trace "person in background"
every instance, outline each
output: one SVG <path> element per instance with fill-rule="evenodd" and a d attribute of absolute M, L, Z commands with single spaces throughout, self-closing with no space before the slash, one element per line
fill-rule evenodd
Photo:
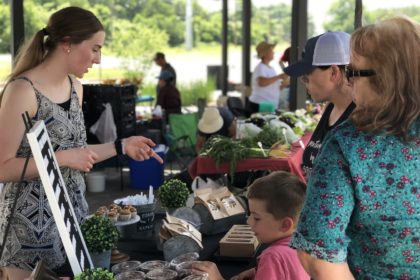
<path fill-rule="evenodd" d="M 296 251 L 288 246 L 291 236 L 295 230 L 296 224 L 305 199 L 305 192 L 306 186 L 296 176 L 284 171 L 277 171 L 255 180 L 250 187 L 248 195 L 249 211 L 249 216 L 247 222 L 251 227 L 260 242 L 270 244 L 261 254 L 258 258 L 256 267 L 245 271 L 230 279 L 241 280 L 249 279 L 262 280 L 273 280 L 277 279 L 286 280 L 309 280 L 309 277 L 300 263 Z M 211 262 L 206 261 L 202 262 L 193 262 L 193 269 L 209 273 L 209 280 L 219 280 L 223 279 L 216 265 Z"/>
<path fill-rule="evenodd" d="M 172 83 L 174 77 L 171 72 L 164 70 L 166 71 L 162 71 L 158 77 L 158 82 L 159 90 L 156 105 L 160 105 L 165 111 L 166 118 L 167 122 L 170 114 L 181 114 L 181 96 L 179 91 Z"/>
<path fill-rule="evenodd" d="M 354 101 L 357 106 L 349 119 L 341 125 L 330 131 L 314 164 L 314 168 L 308 182 L 308 193 L 296 232 L 290 244 L 299 250 L 299 256 L 305 268 L 314 279 L 420 279 L 420 115 L 420 24 L 406 18 L 398 17 L 359 28 L 351 34 L 351 59 L 346 71 L 347 81 L 351 88 Z"/>
<path fill-rule="evenodd" d="M 280 80 L 284 74 L 276 75 L 275 69 L 269 65 L 272 60 L 273 60 L 275 44 L 271 44 L 266 42 L 262 42 L 257 45 L 256 49 L 258 58 L 262 60 L 257 64 L 254 70 L 252 76 L 252 92 L 248 102 L 249 106 L 249 112 L 254 113 L 259 112 L 259 108 L 261 103 L 271 103 L 277 109 L 280 97 Z"/>
<path fill-rule="evenodd" d="M 162 163 L 162 159 L 151 149 L 155 144 L 149 139 L 138 136 L 118 140 L 114 143 L 108 143 L 96 145 L 87 145 L 82 105 L 83 99 L 83 88 L 77 78 L 82 78 L 94 64 L 99 64 L 101 59 L 101 49 L 104 44 L 105 36 L 103 25 L 92 12 L 76 7 L 66 7 L 52 14 L 46 27 L 38 31 L 20 50 L 15 62 L 15 66 L 0 97 L 0 127 L 3 132 L 0 139 L 0 180 L 4 185 L 0 192 L 0 242 L 3 242 L 6 226 L 9 221 L 14 197 L 19 196 L 9 232 L 8 232 L 3 254 L 0 260 L 0 266 L 16 267 L 25 270 L 33 270 L 39 260 L 44 261 L 48 267 L 61 275 L 71 276 L 71 270 L 47 199 L 33 158 L 30 158 L 23 182 L 20 179 L 26 157 L 31 155 L 31 150 L 25 135 L 25 126 L 20 115 L 27 111 L 32 122 L 43 120 L 48 131 L 69 197 L 79 224 L 88 214 L 88 206 L 85 197 L 86 188 L 83 174 L 90 171 L 94 164 L 119 154 L 126 154 L 136 160 L 144 160 L 153 157 Z M 22 193 L 16 194 L 19 185 L 23 185 Z"/>
<path fill-rule="evenodd" d="M 281 82 L 280 91 L 280 98 L 278 108 L 281 109 L 285 110 L 289 110 L 289 102 L 290 78 L 286 73 L 282 78 Z M 291 47 L 288 47 L 284 52 L 279 61 L 279 65 L 284 72 L 284 68 L 285 68 L 290 65 L 290 51 Z"/>
<path fill-rule="evenodd" d="M 160 74 L 164 71 L 169 71 L 172 75 L 173 79 L 172 77 L 171 84 L 176 87 L 176 83 L 177 77 L 175 69 L 173 68 L 171 64 L 166 61 L 165 54 L 161 52 L 157 52 L 154 56 L 153 60 L 160 68 L 161 66 L 161 70 Z"/>
<path fill-rule="evenodd" d="M 279 64 L 282 70 L 284 71 L 284 67 L 285 68 L 290 65 L 290 51 L 291 47 L 287 47 L 289 48 L 286 48 L 281 57 L 279 61 Z M 285 64 L 286 62 L 287 64 L 287 65 Z"/>
<path fill-rule="evenodd" d="M 216 135 L 233 138 L 236 138 L 236 128 L 237 120 L 231 111 L 225 107 L 206 107 L 202 117 L 200 120 L 197 127 L 198 129 L 196 147 L 196 151 L 199 155 L 207 140 Z M 240 172 L 236 172 L 232 179 L 228 173 L 227 177 L 232 185 L 238 188 L 244 188 L 250 184 L 257 177 L 261 177 L 261 173 L 266 171 L 244 171 Z M 216 180 L 224 176 L 220 174 L 207 174 L 200 177 L 204 178 L 209 178 L 213 180 Z"/>
<path fill-rule="evenodd" d="M 330 130 L 346 120 L 354 109 L 355 105 L 352 101 L 351 88 L 345 78 L 344 68 L 349 62 L 350 35 L 344 32 L 328 32 L 309 39 L 306 44 L 301 60 L 288 66 L 284 70 L 287 75 L 294 77 L 300 77 L 306 88 L 307 92 L 315 102 L 325 102 L 328 104 L 307 146 L 304 151 L 302 161 L 302 168 L 307 178 L 310 174 L 314 161 L 323 143 L 324 139 Z"/>
<path fill-rule="evenodd" d="M 229 109 L 225 107 L 207 107 L 198 123 L 198 135 L 196 145 L 196 149 L 197 153 L 199 152 L 209 138 L 214 135 L 219 135 L 232 138 L 236 137 L 236 119 Z"/>

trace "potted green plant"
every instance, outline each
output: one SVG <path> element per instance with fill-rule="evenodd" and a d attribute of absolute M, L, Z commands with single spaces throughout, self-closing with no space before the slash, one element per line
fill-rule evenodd
<path fill-rule="evenodd" d="M 116 279 L 113 273 L 108 271 L 108 270 L 101 268 L 94 268 L 92 269 L 87 269 L 81 273 L 75 276 L 74 280 L 114 280 Z"/>
<path fill-rule="evenodd" d="M 100 267 L 109 268 L 112 248 L 114 248 L 119 238 L 119 232 L 117 228 L 113 222 L 106 217 L 100 216 L 92 216 L 84 221 L 81 225 L 81 230 L 92 260 L 94 267 Z"/>
<path fill-rule="evenodd" d="M 157 194 L 157 196 L 162 206 L 169 209 L 178 208 L 186 206 L 186 202 L 190 193 L 186 183 L 180 180 L 176 179 L 171 179 L 164 182 L 162 186 L 159 187 Z"/>

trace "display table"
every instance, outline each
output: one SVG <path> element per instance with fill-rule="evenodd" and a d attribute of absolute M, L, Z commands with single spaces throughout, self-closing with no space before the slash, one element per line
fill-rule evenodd
<path fill-rule="evenodd" d="M 255 258 L 235 258 L 220 257 L 218 251 L 220 238 L 221 240 L 225 234 L 225 232 L 217 234 L 211 235 L 203 235 L 202 238 L 203 250 L 200 251 L 200 256 L 199 260 L 207 260 L 215 262 L 224 278 L 227 279 L 251 267 L 255 266 Z M 157 242 L 161 242 L 155 239 L 156 234 L 154 233 L 147 238 L 143 239 L 120 239 L 117 247 L 129 254 L 132 260 L 137 260 L 143 262 L 151 260 L 164 260 L 163 252 L 157 248 Z M 154 224 L 160 224 L 162 219 L 165 217 L 162 213 L 156 213 Z M 261 247 L 256 255 L 259 255 L 260 251 L 265 247 L 261 246 Z M 240 224 L 246 224 L 245 218 Z M 155 230 L 161 228 L 155 226 Z"/>
<path fill-rule="evenodd" d="M 304 150 L 298 141 L 292 144 L 290 154 L 287 158 L 251 158 L 243 160 L 237 162 L 236 172 L 255 170 L 264 170 L 277 171 L 279 170 L 290 171 L 299 177 L 304 180 L 304 177 L 300 169 L 302 155 Z M 205 156 L 198 156 L 193 160 L 188 169 L 189 173 L 192 178 L 206 174 L 221 174 L 229 172 L 229 163 L 224 163 L 217 166 L 214 160 Z M 305 147 L 313 134 L 308 132 L 300 139 Z"/>

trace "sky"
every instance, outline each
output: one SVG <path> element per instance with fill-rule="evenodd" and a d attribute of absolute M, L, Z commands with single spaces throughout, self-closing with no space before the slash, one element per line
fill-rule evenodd
<path fill-rule="evenodd" d="M 321 33 L 325 31 L 322 27 L 322 24 L 328 9 L 335 0 L 308 0 L 308 11 L 312 16 L 314 20 L 316 33 Z M 368 10 L 374 10 L 380 8 L 391 8 L 409 6 L 416 5 L 420 5 L 420 0 L 363 0 L 364 7 Z M 201 6 L 202 6 L 210 11 L 220 10 L 222 5 L 222 0 L 198 0 Z M 269 6 L 281 3 L 291 4 L 293 0 L 253 0 L 252 3 L 257 6 Z M 233 10 L 234 8 L 233 4 L 235 0 L 228 0 L 229 6 L 229 10 Z"/>

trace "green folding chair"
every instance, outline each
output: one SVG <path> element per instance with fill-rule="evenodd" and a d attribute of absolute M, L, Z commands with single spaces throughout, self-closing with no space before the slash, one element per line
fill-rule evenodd
<path fill-rule="evenodd" d="M 196 156 L 195 147 L 197 136 L 197 126 L 198 120 L 197 113 L 189 113 L 185 114 L 169 114 L 169 133 L 165 134 L 165 139 L 169 148 L 168 154 L 167 156 L 171 171 L 173 171 L 173 167 L 172 165 L 174 160 L 176 161 L 182 170 L 188 168 L 188 165 L 192 159 Z"/>

